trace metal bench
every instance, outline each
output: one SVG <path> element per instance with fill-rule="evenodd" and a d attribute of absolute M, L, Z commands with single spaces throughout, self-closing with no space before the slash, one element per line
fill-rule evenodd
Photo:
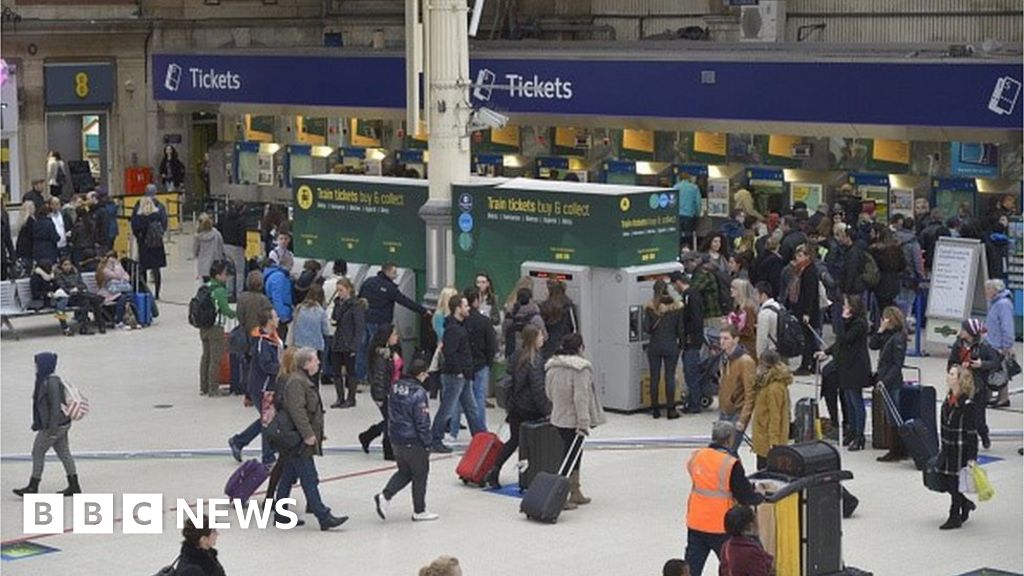
<path fill-rule="evenodd" d="M 17 280 L 4 281 L 0 286 L 0 317 L 3 325 L 10 329 L 16 340 L 21 339 L 11 322 L 12 318 L 33 316 L 53 313 L 57 310 L 48 305 L 37 309 L 27 308 L 28 304 L 32 301 L 30 278 L 22 278 Z M 82 273 L 82 278 L 89 292 L 97 292 L 97 286 L 94 272 Z"/>

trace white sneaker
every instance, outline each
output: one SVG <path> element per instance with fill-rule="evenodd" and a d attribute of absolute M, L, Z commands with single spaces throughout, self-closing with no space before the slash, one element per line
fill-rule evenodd
<path fill-rule="evenodd" d="M 445 436 L 445 443 L 449 445 L 456 444 L 458 443 L 458 438 L 459 437 L 448 434 L 446 435 Z"/>
<path fill-rule="evenodd" d="M 373 498 L 375 503 L 376 511 L 381 520 L 386 520 L 387 512 L 388 507 L 390 502 L 382 493 L 377 493 L 379 494 L 375 494 Z"/>
<path fill-rule="evenodd" d="M 128 328 L 123 322 L 121 323 L 116 324 L 115 328 L 119 330 L 127 330 Z"/>
<path fill-rule="evenodd" d="M 439 515 L 428 511 L 426 511 L 419 513 L 415 513 L 411 516 L 413 521 L 434 521 L 439 519 Z"/>

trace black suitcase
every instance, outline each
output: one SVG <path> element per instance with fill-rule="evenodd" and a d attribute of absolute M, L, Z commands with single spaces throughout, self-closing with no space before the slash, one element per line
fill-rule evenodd
<path fill-rule="evenodd" d="M 905 386 L 901 389 L 900 398 L 900 412 L 907 420 L 912 419 L 921 420 L 925 425 L 932 443 L 938 445 L 937 408 L 937 393 L 935 388 L 930 386 Z"/>
<path fill-rule="evenodd" d="M 581 454 L 584 440 L 584 436 L 577 436 L 566 454 L 557 474 L 541 472 L 533 479 L 531 487 L 526 492 L 521 502 L 520 511 L 530 519 L 548 523 L 556 523 L 569 494 L 569 482 L 568 475 L 575 466 Z"/>
<path fill-rule="evenodd" d="M 925 470 L 930 459 L 938 454 L 938 445 L 937 438 L 929 429 L 925 420 L 930 416 L 934 423 L 934 404 L 928 405 L 922 401 L 920 408 L 920 417 L 904 421 L 900 412 L 897 408 L 887 390 L 882 385 L 877 385 L 875 391 L 879 391 L 886 405 L 889 414 L 897 426 L 898 434 L 908 453 L 914 461 L 918 470 Z M 929 395 L 925 386 L 918 397 L 923 400 Z M 900 392 L 902 397 L 909 388 L 905 388 Z M 931 388 L 931 395 L 934 395 L 934 388 Z"/>
<path fill-rule="evenodd" d="M 522 423 L 520 427 L 519 445 L 518 452 L 521 465 L 519 475 L 519 487 L 521 491 L 526 490 L 537 475 L 542 472 L 557 473 L 563 457 L 564 450 L 562 438 L 555 427 L 545 420 Z"/>
<path fill-rule="evenodd" d="M 817 439 L 816 424 L 819 418 L 818 407 L 818 402 L 816 398 L 807 397 L 798 400 L 794 409 L 794 422 L 792 426 L 792 437 L 794 441 L 798 443 L 815 441 Z"/>
<path fill-rule="evenodd" d="M 892 437 L 895 432 L 895 430 L 891 423 L 891 419 L 887 414 L 886 405 L 880 391 L 876 387 L 872 392 L 872 421 L 871 438 L 872 448 L 877 449 L 888 449 L 892 447 Z"/>

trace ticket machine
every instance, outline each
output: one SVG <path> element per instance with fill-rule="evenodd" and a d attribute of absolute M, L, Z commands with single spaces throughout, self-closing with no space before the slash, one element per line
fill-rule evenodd
<path fill-rule="evenodd" d="M 650 379 L 646 354 L 648 337 L 644 321 L 644 306 L 652 298 L 654 282 L 682 269 L 681 264 L 675 262 L 613 269 L 539 262 L 524 262 L 521 268 L 522 275 L 533 279 L 534 298 L 539 302 L 547 298 L 547 280 L 553 278 L 565 281 L 568 296 L 577 304 L 579 330 L 586 348 L 586 356 L 594 365 L 595 388 L 601 396 L 603 407 L 613 411 L 633 412 L 645 407 L 642 391 Z M 677 395 L 685 386 L 680 377 L 677 381 Z"/>
<path fill-rule="evenodd" d="M 419 315 L 415 312 L 404 307 L 396 304 L 393 317 L 395 326 L 398 332 L 400 344 L 402 348 L 402 357 L 409 363 L 413 357 L 418 340 L 419 330 Z M 412 300 L 417 301 L 416 284 L 416 277 L 414 271 L 408 268 L 397 268 L 398 275 L 395 281 L 401 293 Z M 362 279 L 359 283 L 360 288 L 365 280 L 376 276 L 381 269 L 380 265 L 374 265 L 366 268 Z M 350 263 L 350 279 L 353 271 Z"/>

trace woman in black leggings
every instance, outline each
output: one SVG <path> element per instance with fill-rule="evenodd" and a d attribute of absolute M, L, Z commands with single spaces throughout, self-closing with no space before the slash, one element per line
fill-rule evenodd
<path fill-rule="evenodd" d="M 500 488 L 500 472 L 503 465 L 518 448 L 520 427 L 525 422 L 545 419 L 551 412 L 551 403 L 546 394 L 543 353 L 544 335 L 535 325 L 529 324 L 522 329 L 522 346 L 513 355 L 509 365 L 513 383 L 507 397 L 507 422 L 510 427 L 510 436 L 485 480 L 490 487 Z"/>

